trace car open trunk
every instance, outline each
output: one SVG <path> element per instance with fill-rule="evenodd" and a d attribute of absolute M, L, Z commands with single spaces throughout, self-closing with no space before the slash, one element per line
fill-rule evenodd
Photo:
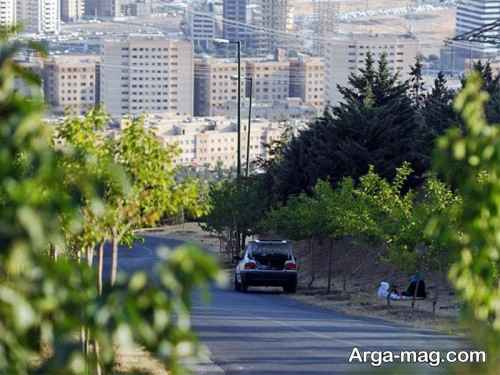
<path fill-rule="evenodd" d="M 251 256 L 256 261 L 258 269 L 262 269 L 283 270 L 285 267 L 285 262 L 291 259 L 290 255 L 289 248 L 280 244 L 281 245 L 269 245 L 261 247 L 260 246 L 253 250 Z"/>

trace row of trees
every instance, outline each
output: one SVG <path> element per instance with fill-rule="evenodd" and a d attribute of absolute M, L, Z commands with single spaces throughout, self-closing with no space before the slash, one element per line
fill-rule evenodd
<path fill-rule="evenodd" d="M 165 146 L 138 121 L 131 121 L 120 134 L 109 136 L 103 130 L 108 120 L 103 112 L 96 110 L 81 119 L 67 119 L 55 128 L 42 122 L 44 107 L 40 98 L 25 98 L 14 90 L 14 79 L 24 79 L 33 84 L 39 84 L 36 77 L 16 64 L 12 58 L 23 48 L 35 49 L 42 53 L 38 46 L 11 40 L 11 29 L 0 32 L 0 128 L 0 304 L 0 373 L 23 374 L 36 370 L 45 373 L 83 374 L 112 372 L 116 346 L 139 345 L 168 365 L 173 373 L 181 372 L 180 358 L 195 354 L 196 342 L 189 323 L 190 296 L 193 288 L 219 276 L 213 260 L 195 248 L 187 247 L 173 251 L 165 249 L 162 253 L 163 259 L 153 273 L 139 272 L 129 275 L 118 275 L 118 244 L 131 244 L 137 229 L 157 223 L 162 217 L 173 215 L 182 210 L 197 216 L 206 210 L 205 195 L 200 182 L 189 178 L 179 180 L 172 163 L 176 150 Z M 109 283 L 103 280 L 103 254 L 106 241 L 112 244 L 112 264 Z M 98 268 L 93 267 L 94 252 L 98 252 Z"/>
<path fill-rule="evenodd" d="M 305 240 L 309 242 L 311 266 L 311 286 L 315 278 L 313 241 L 329 239 L 332 246 L 335 240 L 350 236 L 366 239 L 373 243 L 382 243 L 387 250 L 384 256 L 386 260 L 407 272 L 423 270 L 445 272 L 451 260 L 448 243 L 433 236 L 429 226 L 432 219 L 440 214 L 448 218 L 450 227 L 457 230 L 456 216 L 461 199 L 435 177 L 428 178 L 422 188 L 415 190 L 404 190 L 412 171 L 407 163 L 398 169 L 392 182 L 381 177 L 370 167 L 369 172 L 360 178 L 359 183 L 355 184 L 352 178 L 345 178 L 333 188 L 328 182 L 320 180 L 311 194 L 301 194 L 290 198 L 285 206 L 273 209 L 261 225 L 269 230 L 286 236 L 294 240 Z M 328 262 L 329 267 L 327 289 L 330 293 L 334 258 L 334 249 L 330 248 Z"/>
<path fill-rule="evenodd" d="M 342 99 L 338 105 L 327 108 L 322 116 L 313 121 L 296 135 L 277 142 L 272 148 L 276 157 L 270 162 L 262 163 L 268 183 L 268 192 L 274 202 L 286 202 L 289 196 L 305 192 L 310 194 L 318 180 L 325 180 L 335 185 L 345 177 L 351 177 L 356 181 L 368 172 L 369 165 L 383 178 L 393 179 L 397 169 L 405 162 L 409 163 L 414 172 L 409 181 L 410 186 L 419 186 L 430 168 L 433 148 L 436 138 L 444 134 L 447 129 L 463 123 L 453 109 L 453 100 L 457 93 L 447 88 L 447 82 L 443 74 L 438 75 L 431 88 L 426 88 L 423 81 L 421 63 L 419 58 L 411 69 L 410 78 L 403 82 L 398 73 L 389 69 L 386 56 L 382 56 L 377 63 L 369 53 L 364 66 L 358 73 L 350 76 L 348 85 L 338 87 Z M 494 75 L 489 64 L 479 63 L 475 64 L 475 71 L 479 72 L 483 79 L 482 89 L 489 93 L 492 99 L 486 104 L 487 117 L 492 122 L 500 122 L 500 77 Z"/>

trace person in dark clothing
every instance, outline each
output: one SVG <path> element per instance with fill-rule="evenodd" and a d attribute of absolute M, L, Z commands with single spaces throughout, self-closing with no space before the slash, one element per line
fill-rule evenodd
<path fill-rule="evenodd" d="M 418 272 L 411 278 L 410 283 L 406 291 L 405 291 L 401 294 L 406 297 L 412 297 L 415 295 L 416 298 L 426 298 L 426 289 L 425 282 Z"/>

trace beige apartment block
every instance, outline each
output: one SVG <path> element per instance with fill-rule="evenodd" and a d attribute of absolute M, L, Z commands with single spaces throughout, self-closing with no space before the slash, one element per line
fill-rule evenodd
<path fill-rule="evenodd" d="M 125 116 L 136 117 L 146 113 L 170 112 L 188 116 L 193 114 L 193 88 L 194 84 L 193 61 L 193 47 L 191 42 L 183 40 L 172 39 L 157 35 L 131 35 L 128 40 L 105 40 L 103 43 L 101 69 L 101 103 L 114 119 L 118 120 Z"/>
<path fill-rule="evenodd" d="M 367 54 L 371 53 L 373 57 L 377 62 L 384 53 L 387 56 L 388 64 L 390 70 L 399 74 L 400 79 L 406 80 L 410 71 L 410 66 L 415 63 L 415 59 L 418 53 L 418 39 L 412 35 L 380 34 L 348 34 L 334 38 L 327 44 L 325 52 L 325 68 L 327 87 L 327 100 L 330 104 L 335 105 L 341 100 L 341 96 L 336 85 L 347 85 L 350 74 L 355 73 L 359 73 L 359 69 L 364 67 Z"/>
<path fill-rule="evenodd" d="M 174 161 L 176 165 L 200 167 L 204 166 L 213 167 L 221 165 L 225 168 L 235 167 L 237 158 L 237 126 L 234 120 L 222 117 L 199 117 L 177 116 L 170 114 L 157 114 L 148 116 L 145 120 L 145 126 L 154 130 L 158 136 L 167 144 L 176 144 L 180 152 Z M 258 119 L 252 121 L 250 139 L 250 163 L 258 158 L 269 159 L 269 154 L 265 145 L 280 138 L 285 128 L 283 122 L 271 122 L 266 120 Z M 242 125 L 241 149 L 242 165 L 246 164 L 247 142 L 247 123 Z"/>
<path fill-rule="evenodd" d="M 267 60 L 265 59 L 246 59 L 246 77 L 253 79 L 253 98 L 256 102 L 263 101 L 283 101 L 287 99 L 289 95 L 290 75 L 290 65 L 289 61 L 281 57 Z M 246 95 L 250 95 L 249 90 Z"/>
<path fill-rule="evenodd" d="M 303 55 L 299 55 L 299 57 L 290 60 L 290 96 L 300 98 L 304 104 L 312 106 L 319 112 L 324 110 L 325 104 L 326 89 L 325 70 L 325 64 L 322 58 Z"/>
<path fill-rule="evenodd" d="M 195 114 L 198 116 L 213 116 L 220 112 L 231 103 L 237 103 L 238 83 L 237 79 L 238 69 L 237 63 L 232 59 L 209 58 L 195 60 Z M 244 78 L 246 74 L 246 67 L 243 62 L 241 65 L 241 98 L 245 98 L 246 82 Z"/>
<path fill-rule="evenodd" d="M 59 114 L 68 113 L 76 115 L 84 114 L 96 105 L 98 80 L 97 77 L 97 68 L 99 61 L 99 57 L 91 55 L 62 55 L 60 56 L 53 56 L 44 61 L 43 68 L 44 96 L 53 113 Z"/>

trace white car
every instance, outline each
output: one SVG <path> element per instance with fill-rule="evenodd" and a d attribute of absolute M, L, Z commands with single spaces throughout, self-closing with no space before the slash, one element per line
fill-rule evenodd
<path fill-rule="evenodd" d="M 248 243 L 242 258 L 238 258 L 238 263 L 235 270 L 234 283 L 235 290 L 246 292 L 249 286 L 282 286 L 285 293 L 295 293 L 297 286 L 297 264 L 293 252 L 291 242 L 283 240 L 256 240 Z"/>

